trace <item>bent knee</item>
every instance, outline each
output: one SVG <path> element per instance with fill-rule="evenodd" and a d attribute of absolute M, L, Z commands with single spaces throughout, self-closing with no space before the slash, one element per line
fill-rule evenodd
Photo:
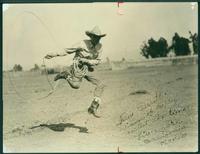
<path fill-rule="evenodd" d="M 74 89 L 79 89 L 80 87 L 80 83 L 79 82 L 75 83 L 77 82 L 73 83 L 70 83 L 70 86 Z"/>
<path fill-rule="evenodd" d="M 70 86 L 74 89 L 79 89 L 80 87 L 80 85 L 72 85 Z"/>

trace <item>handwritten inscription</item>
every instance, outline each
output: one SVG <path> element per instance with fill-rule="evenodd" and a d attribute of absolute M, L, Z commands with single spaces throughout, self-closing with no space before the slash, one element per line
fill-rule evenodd
<path fill-rule="evenodd" d="M 143 142 L 147 144 L 148 143 L 157 141 L 161 141 L 160 142 L 163 146 L 164 142 L 165 144 L 168 143 L 163 141 L 170 139 L 168 138 L 174 138 L 176 136 L 177 136 L 176 138 L 179 138 L 177 137 L 181 135 L 177 133 L 179 133 L 187 127 L 183 126 L 180 126 L 177 128 L 173 129 L 170 131 L 165 130 L 165 131 L 154 130 L 152 133 L 155 133 L 157 132 L 157 136 L 154 134 L 156 136 L 151 135 L 153 136 L 148 138 L 149 139 L 144 139 Z M 147 137 L 148 136 L 143 136 L 143 138 Z M 149 135 L 150 137 L 150 134 Z"/>
<path fill-rule="evenodd" d="M 124 112 L 124 113 L 121 114 L 120 117 L 119 123 L 116 125 L 120 125 L 130 119 L 134 116 L 134 113 L 132 113 L 128 114 Z"/>
<path fill-rule="evenodd" d="M 161 145 L 165 145 L 173 142 L 182 138 L 186 137 L 187 135 L 187 133 L 181 133 L 180 135 L 176 135 L 170 138 L 167 138 L 166 140 L 166 138 L 160 142 Z"/>
<path fill-rule="evenodd" d="M 187 135 L 186 129 L 187 127 L 187 122 L 181 119 L 180 119 L 182 115 L 186 115 L 185 113 L 189 112 L 189 106 L 185 105 L 176 105 L 178 104 L 176 99 L 172 98 L 171 98 L 164 93 L 162 94 L 156 93 L 154 99 L 148 100 L 136 106 L 137 111 L 135 112 L 123 113 L 119 116 L 119 121 L 117 124 L 122 132 L 123 131 L 124 131 L 135 140 L 137 140 L 144 144 L 148 144 L 154 142 L 155 142 L 161 145 L 166 145 L 186 137 Z"/>
<path fill-rule="evenodd" d="M 175 115 L 180 114 L 180 113 L 185 111 L 185 107 L 180 107 L 178 108 L 170 108 L 169 113 L 171 115 Z"/>

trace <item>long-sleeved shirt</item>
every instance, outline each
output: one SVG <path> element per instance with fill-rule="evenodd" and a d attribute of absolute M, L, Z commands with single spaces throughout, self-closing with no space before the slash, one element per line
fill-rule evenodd
<path fill-rule="evenodd" d="M 88 63 L 90 65 L 98 65 L 101 61 L 102 45 L 103 44 L 99 43 L 95 46 L 93 46 L 90 40 L 84 40 L 79 43 L 74 46 L 76 47 L 70 48 L 66 48 L 65 50 L 65 54 L 70 54 L 75 53 L 74 59 L 75 58 L 79 57 L 81 61 L 85 63 Z"/>

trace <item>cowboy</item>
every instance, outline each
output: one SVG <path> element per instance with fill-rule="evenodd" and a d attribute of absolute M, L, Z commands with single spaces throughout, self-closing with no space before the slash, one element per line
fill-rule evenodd
<path fill-rule="evenodd" d="M 73 48 L 66 48 L 64 52 L 60 53 L 50 53 L 45 56 L 46 60 L 57 56 L 65 56 L 69 54 L 74 54 L 73 63 L 74 64 L 70 66 L 70 69 L 60 73 L 55 76 L 54 81 L 56 81 L 60 79 L 66 79 L 69 84 L 72 88 L 77 89 L 79 88 L 81 83 L 83 79 L 85 79 L 90 82 L 94 85 L 96 86 L 94 92 L 94 97 L 92 102 L 89 108 L 88 109 L 88 113 L 91 114 L 96 115 L 97 110 L 101 101 L 101 96 L 103 92 L 103 90 L 105 86 L 101 81 L 92 76 L 89 72 L 93 72 L 94 70 L 93 66 L 100 64 L 101 60 L 100 55 L 101 57 L 102 49 L 102 45 L 100 42 L 101 38 L 106 36 L 106 34 L 101 34 L 101 32 L 97 26 L 90 31 L 85 32 L 88 37 L 89 35 L 90 40 L 84 40 L 75 47 Z"/>

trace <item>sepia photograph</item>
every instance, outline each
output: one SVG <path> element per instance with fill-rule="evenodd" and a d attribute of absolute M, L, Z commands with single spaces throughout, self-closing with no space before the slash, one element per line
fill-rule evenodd
<path fill-rule="evenodd" d="M 80 152 L 114 152 L 118 153 L 129 152 L 198 152 L 198 146 L 198 11 L 198 2 L 192 2 L 153 2 L 114 2 L 70 3 L 21 3 L 3 4 L 3 17 L 2 21 L 3 29 L 3 71 L 2 75 L 3 89 L 3 153 L 35 153 L 44 152 L 48 153 L 55 152 L 59 153 Z"/>

